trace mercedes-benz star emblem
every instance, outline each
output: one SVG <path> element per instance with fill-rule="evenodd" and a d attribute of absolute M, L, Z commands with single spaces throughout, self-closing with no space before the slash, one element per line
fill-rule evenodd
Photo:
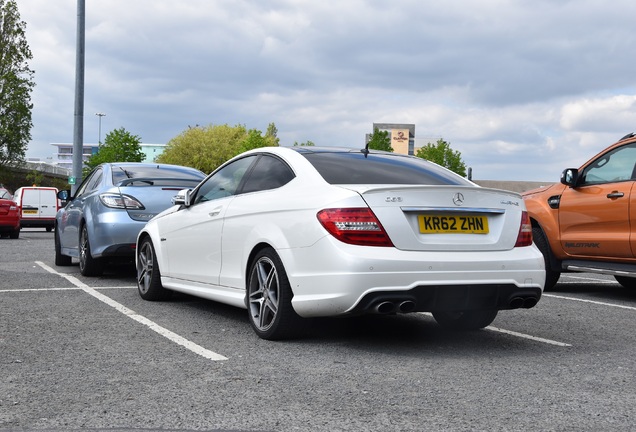
<path fill-rule="evenodd" d="M 460 206 L 462 205 L 464 201 L 464 197 L 462 193 L 456 193 L 453 198 L 453 202 L 455 205 Z"/>

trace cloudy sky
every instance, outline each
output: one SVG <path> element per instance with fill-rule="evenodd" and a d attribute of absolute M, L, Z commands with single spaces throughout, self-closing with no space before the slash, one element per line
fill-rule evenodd
<path fill-rule="evenodd" d="M 121 126 L 147 143 L 165 143 L 192 125 L 240 124 L 264 131 L 269 123 L 276 123 L 282 146 L 312 140 L 316 145 L 361 147 L 374 122 L 414 123 L 418 145 L 443 137 L 459 153 L 477 180 L 518 180 L 557 181 L 563 168 L 578 166 L 605 147 L 636 128 L 636 3 L 632 0 L 447 0 L 343 0 L 335 1 L 295 0 L 86 0 L 84 143 L 98 142 L 98 112 L 102 112 L 101 136 Z M 27 25 L 27 40 L 32 51 L 35 80 L 32 140 L 26 156 L 44 158 L 53 156 L 53 143 L 71 143 L 73 138 L 77 0 L 17 0 L 21 18 Z"/>

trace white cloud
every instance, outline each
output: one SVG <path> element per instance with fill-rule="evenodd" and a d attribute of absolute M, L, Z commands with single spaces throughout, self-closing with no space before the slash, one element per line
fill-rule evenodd
<path fill-rule="evenodd" d="M 342 0 L 336 3 L 305 0 L 248 1 L 244 0 L 190 0 L 177 4 L 164 0 L 108 0 L 86 3 L 85 142 L 97 142 L 97 112 L 105 112 L 101 131 L 122 127 L 153 143 L 167 142 L 191 124 L 241 124 L 262 130 L 275 121 L 283 144 L 310 140 L 321 145 L 361 146 L 374 121 L 415 123 L 417 137 L 442 137 L 461 153 L 477 179 L 556 180 L 563 167 L 576 166 L 626 133 L 631 132 L 635 119 L 636 79 L 628 57 L 636 48 L 636 38 L 630 18 L 636 14 L 636 2 L 620 0 L 608 5 L 598 0 L 517 2 L 509 0 L 439 1 L 401 0 Z M 74 101 L 76 0 L 19 0 L 19 10 L 27 25 L 27 37 L 34 56 L 35 77 L 33 138 L 28 155 L 45 157 L 52 153 L 51 142 L 72 142 Z"/>
<path fill-rule="evenodd" d="M 565 130 L 608 132 L 616 131 L 621 129 L 626 132 L 631 132 L 628 129 L 636 124 L 636 95 L 618 95 L 616 96 L 593 98 L 587 98 L 571 101 L 563 106 L 560 125 Z"/>

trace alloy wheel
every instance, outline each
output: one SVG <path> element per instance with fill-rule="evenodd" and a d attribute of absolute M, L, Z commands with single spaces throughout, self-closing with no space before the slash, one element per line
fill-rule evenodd
<path fill-rule="evenodd" d="M 143 294 L 148 293 L 150 286 L 152 280 L 154 264 L 154 254 L 150 242 L 144 242 L 139 252 L 138 259 L 137 278 L 139 290 Z"/>
<path fill-rule="evenodd" d="M 252 321 L 259 331 L 266 331 L 271 327 L 275 320 L 279 309 L 280 287 L 278 273 L 275 265 L 269 257 L 263 255 L 256 263 L 253 269 L 249 284 L 248 301 L 248 306 Z"/>

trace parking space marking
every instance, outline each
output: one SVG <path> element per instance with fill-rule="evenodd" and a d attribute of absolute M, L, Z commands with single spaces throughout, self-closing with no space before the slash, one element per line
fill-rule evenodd
<path fill-rule="evenodd" d="M 636 307 L 630 306 L 626 306 L 617 304 L 602 302 L 591 300 L 577 298 L 557 295 L 544 293 L 543 296 L 548 297 L 560 299 L 576 301 L 580 302 L 589 303 L 597 305 L 606 306 L 624 309 L 636 311 Z"/>
<path fill-rule="evenodd" d="M 52 291 L 62 291 L 79 290 L 79 288 L 75 287 L 64 287 L 62 288 L 45 288 L 23 289 L 18 289 L 0 290 L 0 293 L 27 292 L 31 292 Z"/>
<path fill-rule="evenodd" d="M 544 343 L 558 346 L 567 347 L 573 346 L 569 344 L 552 340 L 538 337 L 526 334 L 508 330 L 492 326 L 488 326 L 483 329 L 487 330 L 506 334 L 522 338 Z M 426 315 L 432 317 L 432 313 L 428 312 L 421 312 L 422 315 Z"/>
<path fill-rule="evenodd" d="M 188 340 L 177 334 L 160 326 L 154 322 L 97 291 L 73 276 L 58 272 L 52 268 L 41 262 L 35 261 L 39 266 L 51 273 L 66 279 L 75 286 L 88 294 L 112 307 L 132 319 L 144 325 L 173 342 L 184 347 L 192 352 L 210 360 L 217 361 L 227 360 L 227 358 L 219 354 L 204 348 L 189 340 Z"/>
<path fill-rule="evenodd" d="M 534 336 L 517 332 L 512 331 L 492 326 L 485 327 L 485 329 L 501 333 L 507 334 L 518 337 L 532 340 L 548 344 L 565 347 L 570 347 L 573 345 L 565 343 L 547 339 Z"/>
<path fill-rule="evenodd" d="M 78 290 L 82 289 L 78 287 L 59 287 L 57 288 L 42 288 L 22 289 L 18 289 L 0 290 L 0 293 L 23 292 L 30 292 L 53 291 L 59 291 Z M 133 286 L 126 287 L 128 286 L 118 286 L 114 287 L 110 286 L 111 287 L 107 286 L 103 287 L 92 287 L 96 290 L 121 289 L 137 289 Z"/>

